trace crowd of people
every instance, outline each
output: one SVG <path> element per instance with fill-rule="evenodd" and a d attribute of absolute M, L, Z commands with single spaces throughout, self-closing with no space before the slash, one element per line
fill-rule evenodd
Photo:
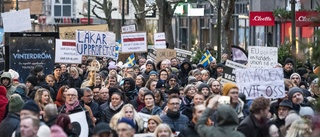
<path fill-rule="evenodd" d="M 44 74 L 45 66 L 37 65 L 28 72 L 19 73 L 31 73 L 23 82 L 19 81 L 19 74 L 13 70 L 2 72 L 0 80 L 0 137 L 76 137 L 87 134 L 94 137 L 132 137 L 138 134 L 146 136 L 165 137 L 255 137 L 320 137 L 320 118 L 318 114 L 320 106 L 317 101 L 320 95 L 319 80 L 317 76 L 319 68 L 313 67 L 310 63 L 300 67 L 294 72 L 294 61 L 289 58 L 281 65 L 274 66 L 283 68 L 286 97 L 273 99 L 263 97 L 247 100 L 245 94 L 239 92 L 238 86 L 232 82 L 221 83 L 225 63 L 217 63 L 214 59 L 206 68 L 201 64 L 192 65 L 187 58 L 182 62 L 177 58 L 165 59 L 156 63 L 141 56 L 137 60 L 137 64 L 130 66 L 121 62 L 117 63 L 111 59 L 86 57 L 82 56 L 82 64 L 56 64 L 52 74 Z M 76 115 L 82 115 L 81 119 L 73 117 Z M 80 124 L 80 121 L 85 121 L 85 124 Z"/>

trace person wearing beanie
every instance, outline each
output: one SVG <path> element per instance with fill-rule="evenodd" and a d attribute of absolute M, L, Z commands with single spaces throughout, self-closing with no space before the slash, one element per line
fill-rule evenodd
<path fill-rule="evenodd" d="M 112 130 L 109 125 L 110 124 L 108 124 L 104 122 L 101 122 L 97 124 L 93 130 L 93 136 L 91 137 L 111 137 L 113 136 L 112 131 Z"/>
<path fill-rule="evenodd" d="M 155 71 L 151 71 L 149 74 L 149 76 L 150 74 L 149 79 L 157 79 L 158 75 L 159 74 Z"/>
<path fill-rule="evenodd" d="M 6 88 L 4 86 L 0 86 L 0 124 L 1 122 L 5 117 L 6 109 L 8 102 L 8 98 L 6 96 Z"/>
<path fill-rule="evenodd" d="M 152 115 L 159 115 L 159 116 L 163 113 L 162 109 L 158 106 L 155 105 L 155 97 L 153 92 L 149 91 L 145 93 L 144 94 L 144 102 L 145 106 L 146 107 L 142 108 L 140 112 L 145 114 Z"/>
<path fill-rule="evenodd" d="M 294 63 L 292 59 L 291 58 L 287 58 L 284 63 L 283 71 L 284 73 L 284 78 L 289 79 L 291 75 L 293 72 Z"/>
<path fill-rule="evenodd" d="M 301 116 L 300 116 L 296 113 L 294 111 L 290 111 L 288 115 L 285 119 L 285 125 L 286 129 L 290 129 L 289 128 L 293 122 L 297 120 L 301 120 L 302 119 Z"/>
<path fill-rule="evenodd" d="M 278 106 L 276 106 L 277 113 L 276 117 L 277 118 L 272 120 L 267 124 L 271 125 L 275 125 L 277 129 L 277 131 L 280 131 L 280 127 L 284 126 L 285 124 L 285 120 L 288 115 L 290 110 L 292 110 L 292 102 L 288 100 L 283 100 L 283 102 L 282 100 Z"/>
<path fill-rule="evenodd" d="M 50 137 L 67 137 L 67 135 L 60 126 L 56 125 L 52 125 L 54 126 L 51 126 L 50 131 L 51 129 L 51 133 Z"/>
<path fill-rule="evenodd" d="M 198 64 L 197 67 L 197 69 L 201 70 L 200 71 L 204 70 L 204 68 L 203 64 Z"/>
<path fill-rule="evenodd" d="M 301 107 L 299 113 L 300 116 L 309 120 L 313 119 L 311 118 L 314 117 L 315 113 L 313 109 L 310 107 Z"/>
<path fill-rule="evenodd" d="M 195 77 L 193 76 L 189 76 L 188 79 L 188 84 L 193 84 L 194 86 L 197 81 Z"/>
<path fill-rule="evenodd" d="M 240 122 L 248 115 L 245 110 L 244 108 L 248 108 L 244 103 L 239 97 L 239 89 L 236 84 L 229 82 L 227 83 L 225 83 L 222 89 L 222 95 L 225 96 L 230 96 L 231 99 L 230 104 L 236 111 L 238 115 L 239 120 Z"/>
<path fill-rule="evenodd" d="M 218 65 L 217 63 L 216 69 L 217 73 L 217 77 L 219 77 L 223 75 L 224 68 L 224 64 L 220 63 Z"/>
<path fill-rule="evenodd" d="M 164 95 L 166 91 L 166 85 L 164 81 L 159 79 L 157 82 L 156 87 L 156 89 L 159 89 Z"/>
<path fill-rule="evenodd" d="M 301 81 L 301 76 L 297 73 L 292 73 L 290 77 L 290 80 L 297 86 L 299 86 Z"/>
<path fill-rule="evenodd" d="M 3 137 L 11 137 L 12 133 L 19 127 L 20 123 L 20 110 L 22 107 L 24 103 L 24 102 L 20 95 L 16 94 L 14 94 L 10 96 L 8 106 L 8 113 L 7 115 L 0 124 L 0 136 Z"/>
<path fill-rule="evenodd" d="M 301 81 L 305 82 L 309 82 L 308 81 L 309 74 L 306 68 L 302 67 L 300 68 L 298 68 L 296 72 L 301 76 Z"/>
<path fill-rule="evenodd" d="M 145 70 L 142 74 L 142 75 L 146 80 L 147 82 L 149 80 L 150 72 L 152 71 L 156 71 L 156 69 L 155 65 L 151 60 L 147 60 L 146 64 L 145 65 Z"/>
<path fill-rule="evenodd" d="M 134 128 L 135 126 L 133 121 L 127 118 L 122 118 L 118 121 L 117 128 L 116 127 L 118 136 L 122 137 L 123 136 L 129 137 L 133 137 L 135 133 L 135 128 Z"/>
<path fill-rule="evenodd" d="M 151 115 L 148 120 L 148 124 L 147 127 L 145 131 L 147 133 L 154 133 L 155 130 L 158 125 L 162 123 L 162 121 L 158 115 Z"/>
<path fill-rule="evenodd" d="M 299 113 L 302 102 L 303 104 L 304 98 L 304 94 L 301 88 L 297 87 L 294 87 L 290 89 L 288 93 L 288 100 L 290 100 L 292 102 L 293 106 L 293 110 L 297 113 Z"/>
<path fill-rule="evenodd" d="M 55 65 L 53 73 L 55 83 L 54 81 L 54 89 L 60 89 L 60 87 L 62 87 L 64 85 L 68 85 L 68 79 L 64 76 L 66 75 L 62 75 L 62 69 L 60 65 Z"/>
<path fill-rule="evenodd" d="M 210 92 L 210 86 L 209 88 L 208 84 L 204 83 L 201 83 L 198 88 L 198 92 L 202 92 L 205 97 L 206 100 L 210 95 L 212 95 L 212 92 Z"/>
<path fill-rule="evenodd" d="M 37 65 L 32 69 L 30 71 L 31 75 L 37 76 L 38 75 L 41 73 L 43 73 L 43 69 L 44 69 L 42 65 Z"/>
<path fill-rule="evenodd" d="M 310 85 L 311 97 L 315 98 L 315 99 L 319 98 L 320 94 L 320 91 L 318 83 L 319 82 L 319 78 L 317 78 L 313 80 Z"/>
<path fill-rule="evenodd" d="M 9 97 L 15 92 L 16 88 L 13 86 L 12 85 L 13 82 L 11 81 L 13 80 L 11 74 L 8 72 L 3 72 L 1 75 L 0 81 L 0 85 L 4 86 L 6 89 L 7 90 L 6 95 L 7 98 L 11 98 Z"/>

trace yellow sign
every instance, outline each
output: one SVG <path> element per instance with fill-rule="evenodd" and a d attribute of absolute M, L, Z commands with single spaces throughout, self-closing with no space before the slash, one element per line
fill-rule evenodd
<path fill-rule="evenodd" d="M 76 30 L 82 30 L 99 31 L 108 31 L 108 25 L 106 24 L 102 25 L 96 25 L 84 26 L 80 26 L 64 27 L 59 27 L 59 31 L 60 39 L 64 39 L 75 40 L 76 38 L 75 39 L 76 34 Z"/>

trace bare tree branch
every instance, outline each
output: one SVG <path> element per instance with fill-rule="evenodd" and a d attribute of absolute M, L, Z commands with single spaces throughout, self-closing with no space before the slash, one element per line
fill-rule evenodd
<path fill-rule="evenodd" d="M 103 7 L 103 4 L 96 0 L 91 0 L 100 6 L 101 7 Z"/>
<path fill-rule="evenodd" d="M 92 10 L 92 13 L 98 18 L 102 20 L 108 20 L 105 18 L 101 17 L 97 14 L 96 13 L 94 9 L 98 6 L 96 5 L 95 5 Z"/>
<path fill-rule="evenodd" d="M 152 7 L 150 7 L 147 9 L 143 11 L 136 12 L 135 15 L 138 15 L 147 13 L 149 11 L 158 9 L 156 8 L 156 4 L 153 4 Z"/>

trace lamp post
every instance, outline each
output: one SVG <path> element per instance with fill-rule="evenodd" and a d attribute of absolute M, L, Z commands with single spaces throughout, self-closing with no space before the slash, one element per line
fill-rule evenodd
<path fill-rule="evenodd" d="M 124 11 L 125 4 L 125 0 L 122 0 L 122 19 L 121 23 L 122 21 L 122 26 L 124 26 L 125 18 L 125 13 L 124 15 L 125 9 Z"/>
<path fill-rule="evenodd" d="M 217 11 L 218 16 L 217 21 L 217 29 L 218 33 L 217 38 L 218 39 L 217 42 L 217 52 L 218 50 L 217 57 L 217 62 L 219 62 L 220 64 L 221 58 L 221 0 L 218 0 L 218 5 L 217 9 L 218 7 L 218 13 Z"/>
<path fill-rule="evenodd" d="M 19 0 L 16 0 L 16 11 L 20 10 L 19 9 Z M 1 0 L 3 1 L 5 0 Z"/>
<path fill-rule="evenodd" d="M 91 14 L 90 16 L 91 10 L 90 11 L 91 0 L 88 0 L 88 25 L 90 25 L 91 21 L 90 23 L 91 19 L 90 21 L 91 17 L 90 19 Z"/>
<path fill-rule="evenodd" d="M 294 63 L 296 64 L 296 19 L 295 10 L 295 6 L 296 0 L 291 0 L 291 18 L 292 28 L 291 26 L 292 30 L 292 55 Z M 296 65 L 294 65 L 294 72 L 296 69 Z"/>

